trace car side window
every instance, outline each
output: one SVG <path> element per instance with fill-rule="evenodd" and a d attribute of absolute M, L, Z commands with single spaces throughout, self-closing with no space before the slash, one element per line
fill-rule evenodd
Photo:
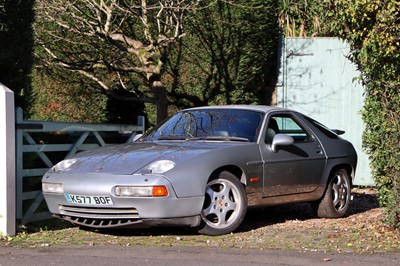
<path fill-rule="evenodd" d="M 311 139 L 306 130 L 295 120 L 291 116 L 287 114 L 282 115 L 275 115 L 271 116 L 268 123 L 265 141 L 266 144 L 271 144 L 273 137 L 277 134 L 285 134 L 293 137 L 294 141 L 298 143 L 299 142 L 305 142 Z"/>

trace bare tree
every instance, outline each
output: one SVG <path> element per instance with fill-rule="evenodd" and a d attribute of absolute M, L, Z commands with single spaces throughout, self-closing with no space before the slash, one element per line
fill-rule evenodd
<path fill-rule="evenodd" d="M 135 93 L 137 100 L 157 104 L 157 123 L 167 116 L 168 100 L 166 90 L 161 80 L 164 62 L 168 56 L 168 51 L 174 43 L 185 35 L 184 29 L 185 17 L 193 13 L 202 1 L 196 0 L 54 0 L 37 0 L 35 8 L 36 18 L 35 28 L 36 42 L 40 49 L 36 50 L 38 57 L 44 65 L 64 68 L 78 72 L 98 84 L 101 88 L 110 93 L 116 88 L 123 88 L 131 92 Z M 146 86 L 141 85 L 145 81 Z"/>

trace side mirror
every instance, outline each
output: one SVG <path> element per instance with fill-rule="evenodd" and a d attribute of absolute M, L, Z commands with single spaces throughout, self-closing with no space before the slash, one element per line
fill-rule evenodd
<path fill-rule="evenodd" d="M 136 142 L 137 140 L 143 136 L 143 134 L 139 134 L 135 135 L 132 141 L 132 142 Z"/>
<path fill-rule="evenodd" d="M 275 135 L 272 141 L 271 148 L 273 152 L 277 152 L 278 150 L 278 146 L 288 146 L 293 144 L 294 143 L 294 139 L 290 136 L 285 134 L 279 134 Z"/>

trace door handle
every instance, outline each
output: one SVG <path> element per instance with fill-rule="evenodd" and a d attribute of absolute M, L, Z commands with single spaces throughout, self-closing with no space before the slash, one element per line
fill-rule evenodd
<path fill-rule="evenodd" d="M 318 144 L 316 148 L 316 153 L 319 154 L 323 154 L 323 151 L 321 145 Z"/>

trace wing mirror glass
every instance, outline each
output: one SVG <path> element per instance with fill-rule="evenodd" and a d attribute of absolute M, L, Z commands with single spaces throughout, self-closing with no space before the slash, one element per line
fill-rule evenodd
<path fill-rule="evenodd" d="M 272 141 L 272 143 L 271 148 L 273 152 L 277 152 L 278 150 L 278 146 L 288 146 L 293 144 L 294 142 L 293 136 L 292 138 L 291 136 L 284 134 L 279 134 L 275 135 Z"/>

